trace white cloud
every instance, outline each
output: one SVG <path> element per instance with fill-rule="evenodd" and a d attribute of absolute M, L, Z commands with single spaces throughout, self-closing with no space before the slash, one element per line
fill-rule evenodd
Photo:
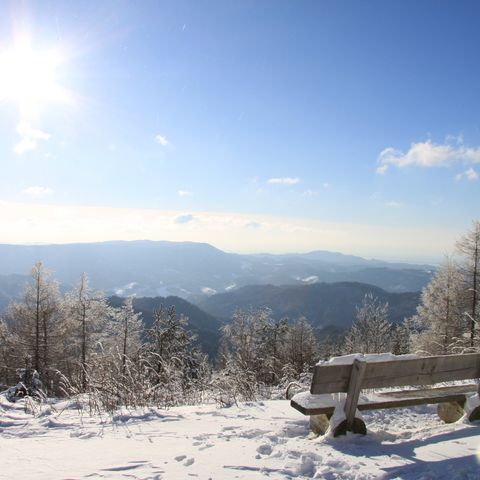
<path fill-rule="evenodd" d="M 469 168 L 463 173 L 465 174 L 467 179 L 471 181 L 475 181 L 479 178 L 478 174 L 473 168 Z"/>
<path fill-rule="evenodd" d="M 413 143 L 410 148 L 406 153 L 391 147 L 384 149 L 380 154 L 378 158 L 379 167 L 375 171 L 380 174 L 384 174 L 390 166 L 395 166 L 401 168 L 409 166 L 430 167 L 445 167 L 450 166 L 456 163 L 462 163 L 466 164 L 473 163 L 480 163 L 480 147 L 473 148 L 464 146 L 459 137 L 455 137 L 455 143 L 435 144 L 429 140 L 425 142 Z"/>
<path fill-rule="evenodd" d="M 462 180 L 464 178 L 468 180 L 469 181 L 476 181 L 480 178 L 479 177 L 478 173 L 471 167 L 469 168 L 463 172 L 455 176 L 455 180 L 458 181 Z"/>
<path fill-rule="evenodd" d="M 399 208 L 403 206 L 403 204 L 399 202 L 395 201 L 389 201 L 385 203 L 385 207 L 386 206 L 390 208 Z"/>
<path fill-rule="evenodd" d="M 35 149 L 38 145 L 38 141 L 45 141 L 49 139 L 51 135 L 39 129 L 32 127 L 29 123 L 25 121 L 21 121 L 17 126 L 17 132 L 21 138 L 19 142 L 15 145 L 13 149 L 14 153 L 20 155 L 28 151 Z"/>
<path fill-rule="evenodd" d="M 382 165 L 378 167 L 377 166 L 376 173 L 383 175 L 388 169 L 388 165 Z"/>
<path fill-rule="evenodd" d="M 155 137 L 156 142 L 160 144 L 161 146 L 165 147 L 169 145 L 169 142 L 166 137 L 160 134 L 157 134 Z"/>
<path fill-rule="evenodd" d="M 192 195 L 193 193 L 191 191 L 183 190 L 178 190 L 177 192 L 178 196 L 183 197 L 193 196 Z"/>
<path fill-rule="evenodd" d="M 22 190 L 22 193 L 33 197 L 38 197 L 48 195 L 50 195 L 54 193 L 52 189 L 48 187 L 40 186 L 31 186 Z"/>
<path fill-rule="evenodd" d="M 308 189 L 302 193 L 302 196 L 310 197 L 311 196 L 318 196 L 319 194 L 319 192 L 314 190 Z"/>
<path fill-rule="evenodd" d="M 28 137 L 24 137 L 15 145 L 13 149 L 14 153 L 20 155 L 30 150 L 36 149 L 37 145 L 37 141 L 34 140 Z"/>
<path fill-rule="evenodd" d="M 194 220 L 194 216 L 191 214 L 183 214 L 185 215 L 180 215 L 174 218 L 174 223 L 177 224 L 185 224 L 190 222 Z"/>
<path fill-rule="evenodd" d="M 299 183 L 300 181 L 301 180 L 297 177 L 291 178 L 293 177 L 280 177 L 276 178 L 271 178 L 267 180 L 267 183 L 271 184 L 288 185 L 294 185 Z"/>

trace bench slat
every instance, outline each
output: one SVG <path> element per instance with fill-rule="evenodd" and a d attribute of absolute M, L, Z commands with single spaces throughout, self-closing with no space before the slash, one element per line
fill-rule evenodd
<path fill-rule="evenodd" d="M 352 364 L 346 365 L 317 365 L 314 369 L 314 373 L 311 386 L 310 393 L 315 394 L 347 392 L 349 383 Z"/>
<path fill-rule="evenodd" d="M 480 378 L 480 354 L 463 354 L 465 355 L 439 356 L 403 359 L 396 361 L 390 361 L 368 362 L 362 382 L 362 388 L 369 388 L 390 387 L 410 385 L 427 385 L 447 381 Z M 348 388 L 352 365 L 334 364 L 330 365 L 326 364 L 315 366 L 310 393 L 315 394 L 347 392 Z"/>
<path fill-rule="evenodd" d="M 425 404 L 432 404 L 457 401 L 461 404 L 465 401 L 466 394 L 477 392 L 478 385 L 474 384 L 462 385 L 416 390 L 408 390 L 388 392 L 379 392 L 361 396 L 357 407 L 359 411 L 384 408 L 397 408 Z M 335 407 L 335 401 L 331 395 L 309 395 L 301 394 L 295 396 L 291 401 L 291 406 L 305 415 L 317 415 L 321 414 L 332 415 Z"/>
<path fill-rule="evenodd" d="M 445 356 L 427 357 L 419 359 L 408 359 L 398 362 L 375 362 L 369 363 L 362 384 L 362 388 L 370 388 L 387 387 L 411 385 L 427 385 L 454 380 L 460 380 L 480 378 L 480 354 L 468 354 L 459 356 Z"/>

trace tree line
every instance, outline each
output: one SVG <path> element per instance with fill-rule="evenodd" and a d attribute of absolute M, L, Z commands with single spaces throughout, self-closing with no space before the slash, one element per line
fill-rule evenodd
<path fill-rule="evenodd" d="M 119 405 L 158 405 L 163 407 L 181 404 L 196 403 L 212 399 L 224 405 L 240 400 L 256 398 L 262 390 L 288 382 L 310 368 L 317 358 L 317 346 L 313 329 L 303 317 L 290 324 L 286 319 L 279 321 L 273 319 L 270 310 L 238 311 L 229 324 L 223 326 L 218 357 L 213 361 L 204 354 L 196 342 L 196 336 L 188 329 L 188 318 L 175 312 L 174 308 L 161 305 L 155 313 L 152 325 L 146 329 L 140 314 L 134 310 L 132 297 L 127 298 L 119 308 L 112 307 L 103 292 L 94 291 L 90 286 L 86 274 L 82 274 L 76 287 L 62 296 L 58 284 L 42 263 L 38 262 L 32 268 L 30 280 L 25 287 L 21 300 L 11 303 L 0 321 L 0 384 L 4 386 L 15 385 L 19 378 L 28 385 L 34 383 L 34 378 L 41 380 L 43 392 L 49 395 L 87 395 L 92 408 L 112 409 Z"/>

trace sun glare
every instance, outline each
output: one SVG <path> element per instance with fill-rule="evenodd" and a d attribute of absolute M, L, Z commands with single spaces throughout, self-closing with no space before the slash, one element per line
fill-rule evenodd
<path fill-rule="evenodd" d="M 36 51 L 29 43 L 25 42 L 10 49 L 0 52 L 0 100 L 12 101 L 18 104 L 23 118 L 27 118 L 38 110 L 43 103 L 68 100 L 68 92 L 57 82 L 57 71 L 64 61 L 64 59 L 59 50 Z"/>

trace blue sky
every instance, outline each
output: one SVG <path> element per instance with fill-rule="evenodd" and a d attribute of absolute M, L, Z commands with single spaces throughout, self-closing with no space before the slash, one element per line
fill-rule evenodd
<path fill-rule="evenodd" d="M 326 249 L 386 258 L 429 259 L 443 255 L 478 216 L 480 193 L 480 55 L 480 4 L 475 1 L 195 1 L 5 2 L 0 3 L 0 52 L 17 54 L 19 42 L 29 43 L 28 79 L 13 77 L 13 87 L 0 84 L 0 242 L 56 242 L 143 238 L 206 241 L 230 251 L 296 251 Z M 61 53 L 48 74 L 29 64 L 55 50 Z M 29 89 L 37 94 L 28 105 Z M 5 60 L 0 69 L 13 68 Z"/>

